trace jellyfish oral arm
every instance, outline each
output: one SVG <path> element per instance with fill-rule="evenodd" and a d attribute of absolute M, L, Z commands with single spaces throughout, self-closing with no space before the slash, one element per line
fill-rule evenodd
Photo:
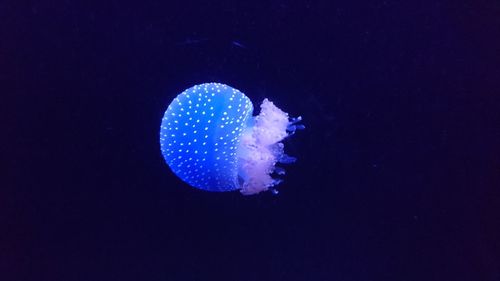
<path fill-rule="evenodd" d="M 303 117 L 299 116 L 295 118 L 290 118 L 290 121 L 288 127 L 287 125 L 287 130 L 289 133 L 288 137 L 289 136 L 294 135 L 296 130 L 301 130 L 305 129 L 305 126 L 302 124 L 296 124 L 301 121 L 302 121 L 302 118 Z"/>
<path fill-rule="evenodd" d="M 270 101 L 265 99 L 261 105 L 261 110 L 259 115 L 255 117 L 253 126 L 249 126 L 242 136 L 238 151 L 239 176 L 243 181 L 240 187 L 240 192 L 245 195 L 249 195 L 256 194 L 269 189 L 276 191 L 272 187 L 278 185 L 283 180 L 274 178 L 270 175 L 274 173 L 282 176 L 285 172 L 283 168 L 274 166 L 278 163 L 293 163 L 295 158 L 284 154 L 284 145 L 280 142 L 288 136 L 294 133 L 295 129 L 301 129 L 303 125 L 294 125 L 301 120 L 301 117 L 290 119 L 287 114 L 277 107 Z"/>

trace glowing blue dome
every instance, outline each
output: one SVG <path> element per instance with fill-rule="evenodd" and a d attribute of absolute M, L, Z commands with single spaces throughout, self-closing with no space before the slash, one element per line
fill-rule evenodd
<path fill-rule="evenodd" d="M 224 191 L 239 190 L 244 194 L 254 194 L 270 189 L 275 191 L 274 186 L 282 181 L 272 178 L 271 173 L 284 174 L 284 170 L 274 165 L 278 162 L 287 163 L 295 162 L 295 158 L 288 156 L 284 153 L 284 146 L 280 141 L 298 129 L 302 129 L 303 125 L 295 125 L 301 118 L 289 119 L 288 114 L 282 111 L 271 102 L 266 99 L 262 102 L 260 116 L 252 117 L 253 109 L 252 102 L 240 91 L 226 85 L 218 83 L 206 83 L 191 87 L 177 96 L 167 109 L 162 120 L 160 135 L 160 144 L 162 153 L 168 165 L 175 174 L 185 182 L 194 187 L 209 191 Z"/>

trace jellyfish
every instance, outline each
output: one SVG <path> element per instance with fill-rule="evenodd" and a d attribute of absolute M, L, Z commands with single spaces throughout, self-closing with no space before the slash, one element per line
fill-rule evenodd
<path fill-rule="evenodd" d="M 292 118 L 267 99 L 262 102 L 259 115 L 253 116 L 253 105 L 249 98 L 237 89 L 221 83 L 204 83 L 189 88 L 177 96 L 168 107 L 161 122 L 160 135 L 160 145 L 162 154 L 167 164 L 175 175 L 191 186 L 202 190 L 222 192 L 238 190 L 245 196 L 269 190 L 277 194 L 276 186 L 283 180 L 276 177 L 285 175 L 285 170 L 276 164 L 287 164 L 295 162 L 297 158 L 285 155 L 282 140 L 294 134 L 296 130 L 305 128 L 299 123 L 302 117 Z"/>

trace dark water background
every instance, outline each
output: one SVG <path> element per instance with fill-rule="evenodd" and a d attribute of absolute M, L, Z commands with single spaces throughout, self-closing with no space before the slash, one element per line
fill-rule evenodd
<path fill-rule="evenodd" d="M 500 280 L 500 156 L 499 65 L 500 3 L 475 1 L 267 1 L 261 4 L 249 1 L 184 1 L 101 1 L 0 1 L 0 106 L 2 177 L 0 189 L 0 280 L 401 280 Z M 188 187 L 171 173 L 160 155 L 158 135 L 162 114 L 175 95 L 195 84 L 213 81 L 226 83 L 246 93 L 256 105 L 266 96 L 292 115 L 302 115 L 307 129 L 285 142 L 288 153 L 300 159 L 289 171 L 277 197 L 269 193 L 248 197 L 235 193 L 208 193 Z"/>

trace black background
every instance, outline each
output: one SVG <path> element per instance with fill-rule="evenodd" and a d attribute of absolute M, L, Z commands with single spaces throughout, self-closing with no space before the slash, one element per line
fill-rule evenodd
<path fill-rule="evenodd" d="M 0 85 L 2 180 L 0 198 L 0 280 L 454 280 L 500 280 L 500 177 L 499 58 L 500 4 L 471 1 L 267 1 L 260 5 L 252 1 L 205 1 L 177 3 L 166 1 L 106 1 L 95 3 L 84 1 L 0 1 Z M 307 128 L 286 141 L 287 152 L 300 160 L 291 166 L 277 196 L 268 193 L 246 197 L 235 193 L 210 193 L 191 188 L 172 174 L 160 155 L 158 135 L 162 114 L 174 96 L 192 85 L 213 81 L 225 83 L 245 92 L 257 106 L 265 96 L 293 116 L 302 115 Z"/>

